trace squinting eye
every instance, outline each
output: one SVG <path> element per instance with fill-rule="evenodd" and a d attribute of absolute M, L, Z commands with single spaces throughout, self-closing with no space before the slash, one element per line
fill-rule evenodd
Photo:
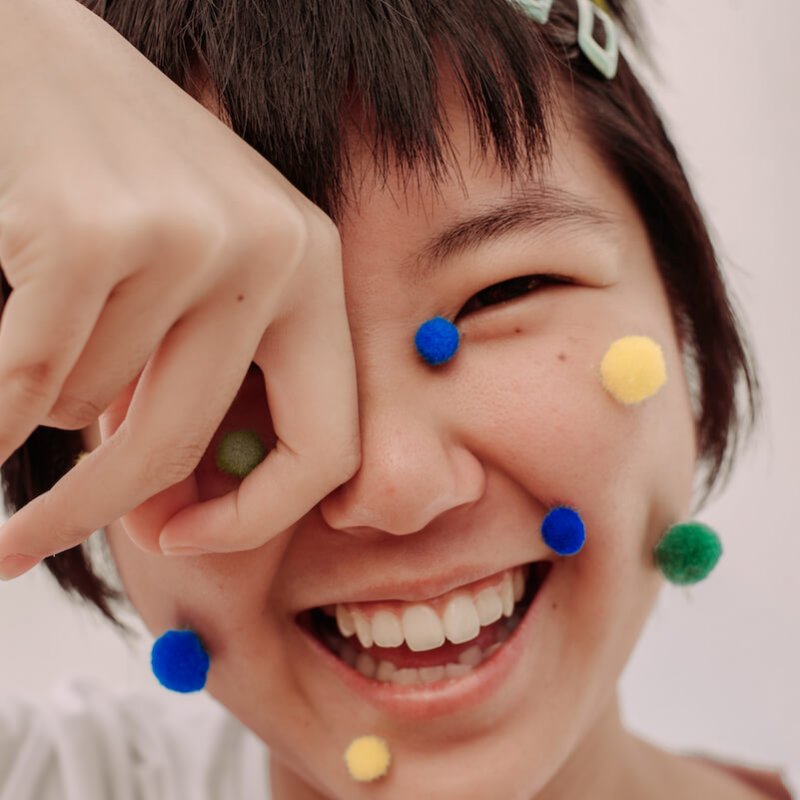
<path fill-rule="evenodd" d="M 543 287 L 549 285 L 569 283 L 569 281 L 561 277 L 550 275 L 530 275 L 513 278 L 490 286 L 471 297 L 458 313 L 457 319 L 467 314 L 489 306 L 505 303 Z"/>

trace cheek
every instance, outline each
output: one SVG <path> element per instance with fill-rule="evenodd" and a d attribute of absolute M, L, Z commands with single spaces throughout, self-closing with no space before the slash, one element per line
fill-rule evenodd
<path fill-rule="evenodd" d="M 275 569 L 275 558 L 271 550 L 281 546 L 283 536 L 261 548 L 243 553 L 215 554 L 196 557 L 168 557 L 146 552 L 136 545 L 118 525 L 111 525 L 108 530 L 108 538 L 115 563 L 127 595 L 150 632 L 157 637 L 170 628 L 191 627 L 198 633 L 206 646 L 217 654 L 225 649 L 238 627 L 262 624 L 270 605 L 268 574 Z"/>
<path fill-rule="evenodd" d="M 593 318 L 588 308 L 569 318 L 582 320 L 574 325 L 510 322 L 497 336 L 464 348 L 455 378 L 464 388 L 458 408 L 461 439 L 488 468 L 505 474 L 538 504 L 541 513 L 562 502 L 578 509 L 586 525 L 586 544 L 577 556 L 561 559 L 551 595 L 553 628 L 545 637 L 562 649 L 556 663 L 582 677 L 586 699 L 604 693 L 625 665 L 662 583 L 652 559 L 652 548 L 667 526 L 685 517 L 690 501 L 695 458 L 693 424 L 687 388 L 670 320 L 648 308 L 637 318 L 605 307 Z M 654 396 L 637 405 L 624 406 L 607 393 L 600 379 L 599 366 L 611 342 L 633 333 L 648 335 L 661 345 L 667 366 L 667 382 Z"/>
<path fill-rule="evenodd" d="M 273 741 L 280 741 L 280 726 L 289 716 L 300 717 L 305 711 L 286 690 L 294 684 L 293 667 L 287 649 L 275 644 L 287 640 L 287 629 L 294 623 L 273 610 L 268 592 L 270 580 L 264 578 L 275 566 L 268 546 L 244 553 L 174 559 L 152 555 L 141 550 L 119 529 L 109 536 L 115 561 L 129 598 L 154 638 L 173 628 L 190 628 L 198 634 L 211 660 L 205 691 L 261 735 Z M 309 717 L 306 726 L 314 723 Z M 254 674 L 253 664 L 259 665 Z"/>
<path fill-rule="evenodd" d="M 579 319 L 580 323 L 568 325 L 551 321 L 526 322 L 522 314 L 494 328 L 492 339 L 467 344 L 455 380 L 464 386 L 461 433 L 475 454 L 508 474 L 546 507 L 560 503 L 572 504 L 586 516 L 602 521 L 638 519 L 639 526 L 667 525 L 688 511 L 695 460 L 693 424 L 686 384 L 671 322 L 665 314 L 654 313 L 626 316 L 617 309 L 605 308 L 595 297 L 582 308 L 560 308 L 563 319 Z M 636 405 L 624 406 L 608 394 L 601 383 L 599 365 L 609 346 L 619 338 L 634 333 L 648 335 L 662 347 L 667 367 L 667 382 L 656 395 Z"/>

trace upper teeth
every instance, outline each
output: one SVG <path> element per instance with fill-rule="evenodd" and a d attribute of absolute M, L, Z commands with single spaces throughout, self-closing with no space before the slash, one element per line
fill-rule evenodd
<path fill-rule="evenodd" d="M 446 639 L 455 644 L 467 642 L 477 637 L 481 627 L 494 623 L 502 616 L 511 617 L 514 607 L 524 594 L 525 568 L 518 567 L 505 572 L 500 582 L 471 591 L 462 589 L 431 603 L 409 603 L 395 602 L 389 607 L 385 604 L 337 604 L 334 611 L 340 633 L 345 637 L 356 635 L 362 647 L 367 648 L 374 644 L 383 647 L 397 647 L 405 642 L 412 651 L 430 650 L 442 645 Z"/>

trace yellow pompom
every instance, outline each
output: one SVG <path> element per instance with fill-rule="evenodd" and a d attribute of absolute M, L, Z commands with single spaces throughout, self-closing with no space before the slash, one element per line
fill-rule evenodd
<path fill-rule="evenodd" d="M 607 391 L 620 402 L 627 405 L 637 403 L 655 395 L 667 381 L 666 366 L 661 348 L 654 340 L 644 336 L 628 336 L 615 341 L 609 348 L 601 363 L 601 375 L 603 384 Z"/>
<path fill-rule="evenodd" d="M 356 738 L 348 747 L 345 753 L 345 759 L 349 773 L 354 780 L 364 782 L 374 780 L 383 776 L 387 773 L 391 761 L 391 757 L 388 746 L 385 740 L 372 734 Z"/>

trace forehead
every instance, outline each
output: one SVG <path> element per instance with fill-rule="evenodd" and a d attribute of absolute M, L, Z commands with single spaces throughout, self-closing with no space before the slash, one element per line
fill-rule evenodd
<path fill-rule="evenodd" d="M 351 125 L 347 131 L 355 180 L 347 188 L 348 201 L 339 225 L 344 247 L 351 251 L 375 247 L 398 256 L 407 279 L 416 283 L 450 261 L 498 238 L 525 230 L 529 232 L 568 232 L 586 228 L 606 237 L 619 237 L 626 226 L 639 224 L 638 213 L 621 184 L 596 151 L 565 102 L 552 117 L 550 155 L 534 175 L 521 171 L 514 175 L 503 169 L 492 148 L 482 154 L 467 110 L 451 79 L 442 81 L 443 112 L 448 120 L 446 175 L 434 183 L 424 164 L 408 175 L 392 164 L 385 174 L 378 169 L 372 153 L 363 143 L 369 138 Z"/>
<path fill-rule="evenodd" d="M 527 227 L 572 229 L 592 225 L 614 236 L 613 228 L 640 223 L 638 212 L 614 174 L 607 168 L 577 121 L 568 82 L 557 80 L 557 106 L 549 109 L 551 152 L 542 160 L 542 169 L 532 175 L 522 168 L 515 175 L 502 168 L 492 147 L 482 152 L 452 64 L 437 43 L 433 43 L 439 106 L 447 131 L 444 175 L 434 182 L 421 158 L 409 174 L 390 164 L 389 170 L 378 170 L 374 153 L 372 116 L 355 95 L 346 100 L 342 129 L 352 171 L 350 180 L 343 176 L 345 203 L 337 225 L 345 247 L 356 248 L 363 242 L 379 236 L 385 248 L 408 250 L 402 264 L 403 271 L 413 282 L 445 263 L 445 257 L 454 257 L 496 235 Z M 206 73 L 196 65 L 193 85 L 201 87 L 196 98 L 230 126 L 229 118 L 217 102 Z"/>
<path fill-rule="evenodd" d="M 343 212 L 337 223 L 343 246 L 350 254 L 369 251 L 379 244 L 381 256 L 394 255 L 402 274 L 415 283 L 450 260 L 507 233 L 547 229 L 565 231 L 591 227 L 608 238 L 623 239 L 626 228 L 644 228 L 637 210 L 614 173 L 608 169 L 577 120 L 569 84 L 556 79 L 557 105 L 549 110 L 550 155 L 541 159 L 542 167 L 531 175 L 523 163 L 515 175 L 502 167 L 491 145 L 483 152 L 453 68 L 438 46 L 434 46 L 440 115 L 446 122 L 447 139 L 443 144 L 445 166 L 438 180 L 432 180 L 423 157 L 418 160 L 410 172 L 402 172 L 390 159 L 388 169 L 379 170 L 375 160 L 372 116 L 355 95 L 348 98 L 341 127 L 352 172 L 343 178 Z M 196 77 L 201 90 L 196 98 L 230 126 L 230 120 L 217 103 L 205 74 L 201 70 Z"/>

